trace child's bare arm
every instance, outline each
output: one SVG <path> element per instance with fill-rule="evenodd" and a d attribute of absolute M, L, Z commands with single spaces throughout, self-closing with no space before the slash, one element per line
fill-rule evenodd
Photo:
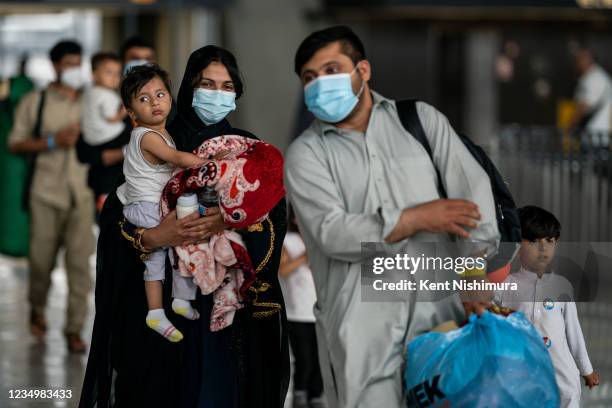
<path fill-rule="evenodd" d="M 119 110 L 114 116 L 108 117 L 106 119 L 108 122 L 113 123 L 119 122 L 124 120 L 124 119 L 127 115 L 127 111 L 123 105 L 122 104 Z"/>
<path fill-rule="evenodd" d="M 208 160 L 204 160 L 195 155 L 191 153 L 186 152 L 176 151 L 177 161 L 173 163 L 177 166 L 183 168 L 187 168 L 197 166 L 204 164 Z"/>
<path fill-rule="evenodd" d="M 169 146 L 162 138 L 159 134 L 152 132 L 148 132 L 142 137 L 140 145 L 142 151 L 150 154 L 161 161 L 171 163 L 179 167 L 185 168 L 199 165 L 205 163 L 206 161 L 193 154 L 179 151 Z"/>
<path fill-rule="evenodd" d="M 305 252 L 297 258 L 291 259 L 287 251 L 283 246 L 281 254 L 281 259 L 279 269 L 279 276 L 284 278 L 288 277 L 292 273 L 299 267 L 304 264 L 308 264 L 308 260 L 306 252 Z"/>

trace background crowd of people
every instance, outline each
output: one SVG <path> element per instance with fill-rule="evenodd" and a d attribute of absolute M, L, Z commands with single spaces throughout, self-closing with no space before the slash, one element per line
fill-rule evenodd
<path fill-rule="evenodd" d="M 356 33 L 347 26 L 336 26 L 310 34 L 296 49 L 294 69 L 305 98 L 295 127 L 302 133 L 285 152 L 288 207 L 283 199 L 263 221 L 244 232 L 243 239 L 257 271 L 254 300 L 239 313 L 230 329 L 216 333 L 209 330 L 213 296 L 198 296 L 193 304 L 199 320 L 181 319 L 154 332 L 144 325 L 149 297 L 142 283 L 142 257 L 153 249 L 200 241 L 221 230 L 222 216 L 165 220 L 143 226 L 123 214 L 124 198 L 115 191 L 124 178 L 124 160 L 132 134 L 143 123 L 119 92 L 122 79 L 132 70 L 158 62 L 154 44 L 139 36 L 128 38 L 117 53 L 107 50 L 85 55 L 79 40 L 61 40 L 48 51 L 57 79 L 39 90 L 23 71 L 0 85 L 2 146 L 2 197 L 12 197 L 0 210 L 0 253 L 28 258 L 28 321 L 31 334 L 41 344 L 55 326 L 45 312 L 58 255 L 62 255 L 69 287 L 63 332 L 68 352 L 88 356 L 80 406 L 111 403 L 194 406 L 283 406 L 289 383 L 289 346 L 293 357 L 291 402 L 294 408 L 379 406 L 399 406 L 403 399 L 400 368 L 404 357 L 402 345 L 415 336 L 421 321 L 462 320 L 465 313 L 481 313 L 487 305 L 456 303 L 400 305 L 382 302 L 376 306 L 360 301 L 361 241 L 396 242 L 407 240 L 445 242 L 451 234 L 483 243 L 480 250 L 491 254 L 499 243 L 495 201 L 485 173 L 461 143 L 445 112 L 425 102 L 416 102 L 416 114 L 432 146 L 429 156 L 416 139 L 408 139 L 395 100 L 372 89 L 372 73 L 378 68 Z M 232 126 L 227 118 L 247 89 L 233 53 L 221 47 L 202 47 L 191 53 L 179 88 L 166 84 L 170 104 L 160 131 L 176 151 L 190 152 L 211 137 L 227 134 L 266 138 Z M 601 55 L 585 45 L 574 50 L 578 83 L 563 137 L 571 139 L 579 152 L 609 157 L 612 110 L 612 81 L 600 63 Z M 563 318 L 547 322 L 532 318 L 534 325 L 561 350 L 553 355 L 563 406 L 580 406 L 580 375 L 590 389 L 601 382 L 590 362 L 574 302 L 568 301 L 558 308 Z M 551 242 L 559 239 L 562 224 L 550 213 L 536 207 L 537 219 L 521 213 L 524 245 L 549 262 L 539 266 L 529 263 L 529 249 L 522 249 L 520 276 L 529 284 L 550 272 Z M 195 93 L 199 89 L 234 95 L 231 103 L 216 101 L 218 111 L 198 111 Z M 172 313 L 172 286 L 165 283 L 156 309 Z M 93 336 L 84 333 L 95 283 L 96 311 Z M 163 255 L 160 280 L 172 283 L 172 268 Z M 184 337 L 175 346 L 164 340 L 171 326 Z M 612 173 L 598 172 L 608 190 Z M 97 257 L 96 280 L 89 265 L 92 255 Z M 91 63 L 91 77 L 84 75 L 82 63 Z M 501 76 L 507 60 L 495 61 Z"/>

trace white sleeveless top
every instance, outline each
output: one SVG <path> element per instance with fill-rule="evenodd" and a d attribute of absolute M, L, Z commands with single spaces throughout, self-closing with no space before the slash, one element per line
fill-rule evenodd
<path fill-rule="evenodd" d="M 285 301 L 287 317 L 289 321 L 309 323 L 315 323 L 315 318 L 313 308 L 316 301 L 316 292 L 311 270 L 307 265 L 301 265 L 295 271 L 285 278 L 280 277 L 279 280 Z M 287 232 L 283 245 L 291 260 L 303 255 L 306 250 L 304 243 L 299 233 L 293 232 Z"/>
<path fill-rule="evenodd" d="M 132 130 L 123 165 L 123 172 L 125 176 L 126 182 L 118 188 L 117 193 L 120 199 L 124 205 L 139 201 L 153 202 L 159 204 L 162 191 L 172 175 L 174 169 L 173 165 L 167 163 L 161 164 L 153 164 L 147 161 L 143 155 L 140 146 L 141 140 L 145 133 L 152 132 L 157 133 L 171 147 L 176 149 L 175 145 L 172 139 L 168 140 L 164 135 L 155 130 L 144 127 L 138 127 Z"/>

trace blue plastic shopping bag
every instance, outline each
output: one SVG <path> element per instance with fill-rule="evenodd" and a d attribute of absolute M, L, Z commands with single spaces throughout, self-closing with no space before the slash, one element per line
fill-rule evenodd
<path fill-rule="evenodd" d="M 408 407 L 543 407 L 557 408 L 559 404 L 559 393 L 551 360 L 540 335 L 522 313 L 518 312 L 505 317 L 486 312 L 479 318 L 475 315 L 471 316 L 467 325 L 460 329 L 445 333 L 427 333 L 416 338 L 408 344 L 405 383 Z"/>

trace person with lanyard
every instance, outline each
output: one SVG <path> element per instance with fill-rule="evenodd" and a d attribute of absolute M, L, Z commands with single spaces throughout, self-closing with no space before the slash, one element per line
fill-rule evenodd
<path fill-rule="evenodd" d="M 143 324 L 148 307 L 142 282 L 143 264 L 140 257 L 156 248 L 177 246 L 205 241 L 209 236 L 226 228 L 218 210 L 210 209 L 204 217 L 194 214 L 178 220 L 174 210 L 156 227 L 148 229 L 136 228 L 123 218 L 122 195 L 112 191 L 101 214 L 96 281 L 96 311 L 91 348 L 79 407 L 109 406 L 186 407 L 241 407 L 282 408 L 289 383 L 290 372 L 286 313 L 277 274 L 286 227 L 286 206 L 283 198 L 264 220 L 240 232 L 256 271 L 257 280 L 249 289 L 252 299 L 241 309 L 237 311 L 232 326 L 217 332 L 210 331 L 210 319 L 214 295 L 198 295 L 194 302 L 201 319 L 193 321 L 171 313 L 171 285 L 163 284 L 163 304 L 172 322 L 185 336 L 179 343 L 169 342 Z M 255 139 L 251 133 L 231 126 L 226 117 L 236 107 L 235 100 L 243 94 L 243 86 L 235 57 L 227 50 L 214 46 L 207 46 L 193 52 L 189 58 L 178 96 L 178 114 L 167 128 L 174 140 L 178 150 L 190 152 L 207 140 L 220 135 L 241 135 Z M 167 261 L 165 282 L 172 282 L 172 267 Z"/>
<path fill-rule="evenodd" d="M 87 185 L 87 168 L 76 159 L 75 145 L 80 133 L 81 97 L 80 90 L 85 83 L 81 67 L 81 46 L 73 41 L 61 41 L 50 50 L 50 57 L 58 79 L 42 91 L 34 91 L 23 97 L 15 112 L 15 122 L 9 137 L 9 149 L 12 153 L 29 155 L 32 159 L 31 176 L 31 185 L 26 186 L 26 196 L 24 200 L 30 211 L 30 241 L 28 258 L 30 267 L 29 301 L 31 306 L 30 325 L 32 334 L 40 340 L 44 339 L 47 329 L 45 308 L 51 283 L 51 272 L 55 268 L 57 255 L 62 246 L 65 250 L 65 262 L 68 281 L 68 300 L 66 324 L 64 330 L 69 350 L 73 352 L 82 353 L 86 351 L 86 345 L 80 336 L 88 313 L 88 297 L 93 285 L 88 258 L 93 254 L 95 240 L 93 234 L 93 196 Z"/>
<path fill-rule="evenodd" d="M 362 242 L 401 242 L 407 248 L 420 242 L 448 243 L 456 238 L 480 244 L 487 254 L 496 251 L 500 239 L 490 181 L 486 173 L 463 144 L 445 117 L 433 107 L 423 102 L 416 102 L 416 110 L 432 149 L 432 159 L 419 142 L 405 130 L 399 118 L 396 102 L 386 98 L 371 89 L 372 68 L 359 37 L 349 27 L 337 26 L 312 33 L 300 45 L 295 56 L 295 71 L 304 87 L 305 104 L 317 119 L 292 143 L 286 154 L 285 169 L 287 195 L 295 210 L 307 250 L 316 289 L 317 301 L 314 308 L 320 363 L 328 405 L 335 408 L 372 407 L 401 407 L 403 398 L 401 376 L 405 344 L 413 337 L 447 320 L 463 321 L 466 313 L 482 313 L 488 302 L 460 302 L 456 295 L 437 302 L 416 301 L 417 292 L 408 294 L 400 302 L 382 301 L 363 302 L 361 296 Z M 441 198 L 436 168 L 448 198 Z"/>

